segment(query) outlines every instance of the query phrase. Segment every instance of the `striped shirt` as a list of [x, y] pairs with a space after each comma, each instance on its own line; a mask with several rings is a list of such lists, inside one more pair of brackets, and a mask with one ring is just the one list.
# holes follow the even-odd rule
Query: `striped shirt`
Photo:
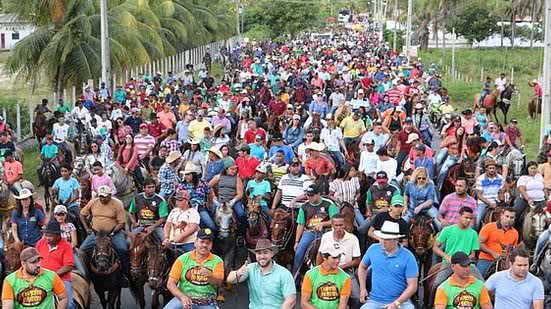
[[[482, 174], [477, 178], [476, 183], [476, 189], [481, 192], [482, 196], [493, 203], [497, 202], [498, 193], [503, 186], [503, 177], [498, 174], [491, 180], [486, 174]], [[479, 205], [485, 205], [481, 200], [477, 200]]]
[[[281, 191], [281, 204], [287, 207], [290, 207], [290, 204], [293, 199], [304, 194], [306, 189], [312, 184], [312, 180], [308, 176], [304, 175], [298, 176], [293, 176], [292, 174], [288, 174], [281, 177], [278, 187]], [[302, 203], [296, 203], [294, 208], [300, 208], [302, 205]]]
[[389, 99], [390, 102], [395, 105], [395, 106], [399, 104], [401, 99], [402, 93], [397, 89], [391, 88], [385, 93], [388, 95]]
[[446, 226], [456, 224], [460, 216], [459, 212], [461, 208], [466, 206], [472, 209], [475, 217], [477, 214], [477, 204], [475, 199], [471, 196], [467, 195], [463, 198], [458, 197], [456, 193], [454, 192], [445, 196], [440, 206], [439, 211], [444, 218], [447, 222]]
[[67, 242], [71, 243], [72, 238], [71, 237], [71, 233], [72, 231], [76, 231], [76, 227], [72, 224], [74, 223], [67, 222], [69, 223], [63, 223], [60, 225], [61, 231], [61, 237], [67, 241]]
[[355, 200], [356, 194], [360, 188], [360, 185], [358, 177], [354, 177], [345, 181], [340, 179], [336, 179], [331, 182], [329, 186], [329, 191], [334, 193], [335, 199], [340, 203], [348, 202], [355, 207], [357, 207], [356, 198]]
[[138, 154], [139, 159], [143, 159], [145, 154], [146, 154], [149, 149], [149, 147], [153, 148], [156, 142], [155, 138], [153, 136], [149, 135], [143, 136], [141, 134], [134, 137], [134, 143], [136, 147]]

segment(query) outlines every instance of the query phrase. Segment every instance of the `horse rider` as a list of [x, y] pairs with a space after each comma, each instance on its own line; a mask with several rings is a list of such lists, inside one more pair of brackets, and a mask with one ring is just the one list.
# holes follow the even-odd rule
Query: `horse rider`
[[461, 251], [457, 251], [450, 259], [451, 268], [453, 272], [451, 277], [438, 286], [435, 297], [434, 306], [435, 309], [455, 308], [474, 308], [489, 309], [493, 308], [488, 290], [484, 285], [483, 280], [471, 275], [471, 270], [473, 262], [470, 256]]
[[460, 209], [465, 206], [472, 208], [475, 216], [478, 208], [477, 201], [467, 193], [467, 180], [464, 178], [457, 178], [455, 185], [455, 191], [447, 195], [443, 198], [438, 211], [437, 219], [441, 223], [442, 227], [446, 227], [452, 225], [457, 224], [460, 217], [459, 214]]
[[39, 180], [39, 186], [42, 186], [44, 184], [43, 173], [43, 169], [46, 163], [46, 162], [51, 163], [55, 166], [56, 169], [59, 169], [59, 162], [60, 161], [56, 160], [59, 152], [58, 146], [53, 143], [53, 135], [49, 134], [46, 137], [46, 143], [42, 146], [41, 151], [39, 156], [41, 163], [37, 169], [37, 173]]
[[[42, 258], [39, 252], [32, 246], [21, 251], [19, 258], [22, 265], [20, 269], [8, 275], [4, 280], [2, 294], [2, 308], [26, 308], [30, 307], [40, 309], [55, 308], [66, 309], [69, 301], [64, 284], [56, 272], [45, 269], [41, 267]], [[57, 300], [57, 304], [54, 299], [54, 295]]]
[[271, 191], [271, 185], [269, 181], [265, 179], [267, 173], [267, 169], [265, 165], [259, 165], [256, 169], [255, 178], [250, 180], [247, 184], [245, 189], [250, 204], [253, 199], [260, 197], [260, 201], [261, 211], [265, 216], [269, 224], [271, 221], [271, 217], [268, 210], [268, 201], [270, 201], [272, 196]]
[[21, 181], [23, 180], [23, 166], [20, 161], [15, 160], [13, 152], [10, 150], [6, 150], [4, 154], [5, 156], [5, 160], [3, 163], [3, 170], [4, 172], [3, 179], [5, 183], [8, 187], [14, 194], [18, 194], [23, 188], [21, 185]]
[[46, 269], [57, 272], [64, 284], [66, 291], [68, 302], [67, 308], [70, 309], [76, 308], [73, 302], [73, 298], [71, 278], [71, 272], [75, 265], [72, 248], [71, 244], [61, 237], [62, 230], [60, 224], [56, 221], [50, 221], [46, 227], [42, 231], [44, 236], [35, 246], [42, 259], [41, 266]]
[[375, 181], [368, 189], [366, 197], [366, 217], [368, 218], [358, 229], [359, 234], [365, 236], [367, 234], [370, 224], [371, 219], [379, 213], [389, 211], [392, 200], [394, 196], [398, 196], [401, 194], [399, 189], [394, 185], [389, 183], [388, 177], [386, 171], [380, 171], [375, 174]]
[[488, 271], [493, 263], [495, 263], [503, 254], [509, 245], [515, 247], [518, 245], [519, 237], [518, 231], [513, 227], [515, 215], [514, 209], [510, 207], [502, 209], [498, 222], [492, 222], [483, 226], [479, 233], [480, 251], [477, 267], [481, 274], [486, 277]]
[[496, 80], [494, 82], [496, 89], [499, 91], [500, 95], [506, 89], [508, 82], [507, 78], [505, 73], [501, 73], [500, 76], [501, 77], [496, 78]]
[[51, 188], [51, 197], [53, 205], [65, 205], [70, 213], [76, 218], [79, 218], [80, 214], [80, 207], [79, 203], [80, 193], [80, 184], [71, 174], [72, 169], [71, 169], [70, 165], [64, 162], [60, 167], [60, 171], [61, 177], [56, 180]]
[[[417, 290], [419, 271], [416, 259], [411, 251], [400, 245], [400, 239], [406, 236], [401, 230], [399, 223], [385, 220], [380, 229], [374, 232], [380, 243], [374, 244], [367, 250], [360, 263], [358, 270], [358, 278], [360, 285], [360, 302], [367, 302], [361, 307], [369, 309], [390, 308], [413, 309], [414, 306], [410, 300]], [[371, 270], [371, 290], [369, 294], [366, 287], [369, 267]]]
[[497, 205], [499, 191], [502, 189], [505, 183], [503, 177], [497, 173], [497, 165], [495, 160], [489, 158], [484, 161], [484, 166], [485, 172], [477, 178], [475, 187], [477, 194], [478, 204], [475, 227], [479, 229], [487, 209], [495, 209]]
[[351, 294], [351, 279], [347, 273], [338, 267], [342, 254], [340, 251], [333, 246], [328, 246], [320, 250], [323, 263], [311, 269], [305, 274], [301, 290], [301, 307], [305, 309], [328, 308], [336, 308], [343, 309], [347, 308], [348, 301]]
[[491, 294], [495, 296], [495, 308], [516, 308], [521, 309], [540, 308], [544, 308], [545, 292], [544, 286], [541, 280], [535, 275], [529, 272], [530, 266], [530, 257], [527, 251], [521, 248], [516, 248], [510, 253], [509, 260], [511, 265], [509, 269], [495, 273], [486, 280], [485, 285]]
[[164, 308], [167, 309], [192, 308], [213, 309], [217, 308], [216, 296], [218, 288], [222, 286], [224, 281], [224, 262], [218, 255], [211, 253], [214, 237], [214, 232], [207, 228], [199, 230], [195, 243], [195, 250], [183, 254], [178, 257], [172, 266], [168, 278], [167, 288], [174, 297]]
[[308, 247], [318, 238], [321, 238], [323, 232], [329, 228], [331, 224], [329, 220], [340, 211], [338, 207], [331, 201], [327, 199], [321, 198], [321, 192], [318, 185], [310, 185], [305, 191], [308, 198], [307, 202], [303, 204], [299, 210], [297, 220], [297, 226], [294, 249], [295, 253], [292, 271], [296, 279], [297, 274], [301, 267]]
[[[453, 273], [453, 268], [451, 268], [452, 258], [457, 252], [462, 252], [473, 258], [476, 251], [480, 249], [480, 244], [478, 236], [475, 230], [471, 228], [472, 220], [474, 219], [473, 210], [466, 206], [461, 208], [459, 212], [460, 218], [456, 224], [443, 228], [439, 234], [433, 245], [433, 252], [438, 256], [442, 258], [442, 262], [433, 284], [431, 294], [434, 295], [434, 291]], [[483, 277], [475, 266], [471, 264], [471, 271], [478, 280], [483, 280]]]
[[257, 262], [249, 264], [245, 263], [240, 269], [229, 272], [226, 282], [232, 284], [237, 284], [246, 281], [248, 286], [250, 303], [248, 308], [255, 309], [291, 309], [295, 307], [296, 301], [296, 289], [293, 278], [288, 269], [276, 263], [273, 259], [275, 248], [269, 239], [259, 239], [253, 252]]
[[351, 293], [349, 300], [350, 309], [356, 309], [360, 308], [360, 304], [359, 300], [360, 296], [360, 288], [357, 276], [356, 275], [356, 270], [359, 265], [361, 258], [361, 252], [358, 238], [345, 230], [345, 218], [340, 214], [336, 214], [331, 220], [331, 225], [332, 231], [329, 231], [323, 234], [320, 244], [320, 248], [317, 257], [317, 265], [323, 264], [323, 258], [320, 252], [326, 252], [331, 247], [335, 248], [340, 253], [339, 268], [348, 274], [351, 280]]
[[492, 80], [490, 76], [487, 76], [485, 81], [483, 84], [483, 88], [478, 101], [479, 107], [484, 101], [484, 99], [489, 93], [490, 95], [493, 84], [492, 86]]
[[145, 232], [152, 235], [154, 239], [157, 243], [161, 243], [164, 239], [163, 226], [169, 214], [169, 209], [166, 200], [161, 196], [155, 192], [156, 188], [156, 182], [152, 179], [149, 178], [144, 181], [144, 191], [135, 195], [131, 201], [128, 211], [131, 224], [132, 232], [135, 233]]
[[301, 170], [301, 164], [298, 157], [293, 157], [288, 169], [288, 173], [282, 176], [277, 186], [277, 191], [272, 201], [271, 211], [273, 211], [278, 207], [288, 211], [292, 211], [296, 214], [302, 205], [302, 201], [306, 200], [305, 190], [312, 184], [312, 179], [306, 175], [303, 174]]
[[66, 162], [72, 163], [72, 153], [66, 141], [67, 141], [70, 129], [69, 125], [65, 123], [65, 117], [63, 116], [58, 117], [58, 122], [53, 125], [52, 133], [54, 137], [54, 142], [57, 146], [63, 150]]
[[166, 199], [175, 192], [177, 184], [178, 176], [177, 171], [179, 163], [180, 163], [181, 155], [179, 151], [172, 151], [165, 160], [165, 163], [161, 167], [159, 171], [159, 176], [160, 190], [159, 194]]
[[175, 206], [170, 212], [164, 225], [164, 235], [166, 235], [162, 241], [162, 245], [173, 250], [180, 250], [184, 252], [189, 252], [195, 250], [195, 243], [200, 222], [200, 216], [196, 208], [191, 206], [190, 200], [191, 196], [189, 191], [185, 189], [178, 189], [172, 199], [174, 200]]
[[[128, 286], [129, 260], [128, 244], [123, 233], [126, 222], [126, 214], [122, 202], [116, 198], [112, 196], [111, 188], [107, 186], [103, 186], [98, 189], [98, 198], [92, 198], [84, 208], [80, 212], [80, 217], [88, 235], [81, 245], [80, 249], [90, 255], [95, 246], [96, 238], [95, 231], [110, 233], [113, 248], [118, 255], [121, 261], [121, 268], [123, 275], [122, 281], [124, 286]], [[91, 217], [90, 226], [88, 223], [88, 217]]]

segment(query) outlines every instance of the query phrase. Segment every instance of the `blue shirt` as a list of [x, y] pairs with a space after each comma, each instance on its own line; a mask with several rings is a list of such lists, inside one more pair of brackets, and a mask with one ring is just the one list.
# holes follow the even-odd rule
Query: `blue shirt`
[[296, 290], [293, 278], [289, 270], [273, 262], [273, 266], [269, 273], [262, 274], [258, 263], [249, 264], [247, 273], [250, 303], [249, 304], [249, 309], [279, 309], [287, 297], [291, 295], [296, 294]]
[[427, 169], [429, 176], [429, 178], [433, 179], [433, 163], [432, 158], [428, 157], [423, 157], [425, 158], [416, 158], [414, 162], [414, 168], [423, 167], [424, 167]]
[[[247, 193], [250, 199], [260, 195], [262, 196], [268, 193], [271, 193], [271, 187], [270, 182], [266, 180], [262, 180], [261, 182], [258, 182], [254, 179], [248, 181], [246, 188]], [[267, 208], [267, 203], [263, 198], [261, 201], [261, 206], [265, 208], [266, 206]], [[251, 189], [250, 193], [249, 194], [249, 189]]]
[[42, 237], [40, 224], [45, 220], [45, 216], [39, 209], [35, 209], [33, 215], [26, 217], [22, 214], [19, 216], [17, 211], [13, 211], [11, 215], [11, 223], [16, 224], [18, 237], [23, 244], [31, 246], [35, 246], [36, 244]]
[[372, 272], [372, 289], [369, 298], [375, 301], [385, 303], [391, 303], [399, 297], [407, 287], [407, 278], [417, 278], [418, 274], [418, 266], [414, 256], [411, 252], [400, 245], [398, 250], [394, 255], [390, 256], [385, 253], [381, 245], [377, 243], [369, 247], [362, 260], [362, 263], [367, 266], [371, 266]]
[[505, 270], [496, 273], [490, 276], [485, 283], [486, 287], [490, 292], [495, 293], [495, 303], [494, 308], [499, 309], [505, 308], [524, 309], [531, 309], [533, 300], [544, 300], [544, 289], [542, 281], [537, 277], [530, 273], [527, 273], [527, 277], [521, 281], [514, 281], [509, 270]]
[[41, 153], [44, 157], [44, 158], [49, 159], [56, 157], [56, 156], [58, 152], [58, 146], [54, 144], [45, 144], [42, 146]]
[[224, 169], [224, 161], [221, 159], [214, 161], [209, 161], [207, 165], [207, 172], [206, 181], [210, 181], [213, 177], [221, 173]]
[[183, 142], [181, 143], [186, 143], [188, 139], [188, 134], [189, 122], [186, 122], [181, 120], [181, 121], [178, 122], [176, 126], [176, 130], [178, 131], [178, 141]]
[[[79, 182], [71, 176], [67, 181], [62, 178], [58, 178], [54, 183], [53, 187], [57, 189], [57, 198], [60, 202], [64, 202], [73, 197], [74, 191], [80, 188]], [[72, 207], [79, 206], [77, 201], [73, 201], [68, 207], [68, 208]]]
[[326, 116], [329, 110], [328, 109], [328, 105], [324, 102], [317, 103], [315, 100], [311, 102], [309, 108], [309, 112], [312, 113], [316, 112], [320, 113], [321, 119], [325, 119]]
[[291, 126], [290, 126], [286, 128], [284, 135], [284, 142], [292, 147], [298, 147], [299, 144], [303, 142], [304, 134], [304, 128], [301, 126], [297, 128], [295, 128]]
[[250, 155], [255, 157], [260, 161], [262, 161], [263, 160], [266, 153], [264, 146], [255, 144], [256, 143], [251, 143], [250, 145], [249, 143], [250, 151]]
[[270, 158], [274, 157], [277, 151], [282, 150], [284, 153], [285, 163], [290, 164], [292, 160], [295, 156], [295, 154], [291, 147], [287, 145], [283, 145], [277, 146], [273, 145], [275, 146], [271, 146], [269, 152], [268, 157]]
[[422, 203], [430, 199], [436, 202], [436, 194], [433, 183], [428, 182], [424, 187], [420, 188], [416, 184], [412, 182], [408, 182], [406, 186], [405, 193], [408, 198], [408, 207], [411, 211]]

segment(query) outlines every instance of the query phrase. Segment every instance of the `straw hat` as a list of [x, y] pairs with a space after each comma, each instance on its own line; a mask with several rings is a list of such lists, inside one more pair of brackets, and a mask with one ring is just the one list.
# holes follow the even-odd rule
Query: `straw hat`
[[165, 161], [170, 164], [177, 160], [181, 158], [181, 153], [178, 151], [171, 151], [169, 155], [168, 156]]
[[220, 158], [223, 158], [223, 154], [221, 152], [218, 148], [217, 146], [211, 146], [209, 150], [208, 151], [214, 154]]

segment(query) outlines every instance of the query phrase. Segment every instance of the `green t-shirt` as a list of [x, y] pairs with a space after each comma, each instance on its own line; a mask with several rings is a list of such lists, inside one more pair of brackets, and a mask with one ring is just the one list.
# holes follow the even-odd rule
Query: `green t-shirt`
[[56, 157], [58, 153], [58, 146], [54, 144], [46, 144], [42, 146], [41, 153], [42, 154], [44, 158], [49, 159]]
[[10, 284], [13, 290], [14, 300], [14, 308], [17, 309], [29, 308], [42, 309], [50, 309], [55, 307], [53, 294], [54, 286], [55, 273], [46, 269], [42, 269], [42, 274], [37, 277], [31, 285], [25, 280], [18, 276], [19, 271], [13, 272], [5, 278], [6, 282]]
[[474, 278], [474, 282], [470, 284], [463, 288], [463, 287], [452, 284], [450, 280], [453, 278], [449, 278], [443, 282], [439, 289], [441, 289], [446, 293], [447, 299], [446, 309], [464, 308], [468, 308], [479, 309], [480, 307], [481, 292], [483, 291], [484, 284], [481, 280]]
[[[459, 228], [457, 224], [455, 224], [444, 228], [440, 233], [437, 239], [441, 244], [445, 244], [445, 253], [451, 256], [458, 251], [462, 251], [468, 255], [472, 252], [479, 249], [479, 241], [478, 234], [471, 228], [466, 229], [464, 230]], [[445, 259], [443, 262], [446, 263]]]
[[329, 273], [323, 274], [319, 266], [316, 267], [308, 271], [305, 276], [310, 280], [312, 291], [310, 301], [317, 309], [333, 309], [338, 307], [340, 300], [341, 293], [345, 293], [349, 295], [350, 291], [350, 285], [346, 290], [348, 291], [343, 291], [345, 285], [350, 279], [349, 275], [339, 268], [338, 268], [336, 273]]
[[57, 106], [56, 111], [63, 113], [67, 113], [71, 112], [71, 107], [67, 105], [64, 103], [63, 105], [59, 105]]
[[179, 268], [180, 277], [179, 282], [179, 288], [184, 294], [192, 299], [204, 299], [215, 300], [217, 293], [217, 287], [209, 283], [207, 278], [200, 275], [199, 273], [201, 266], [213, 271], [218, 264], [223, 262], [221, 258], [213, 254], [211, 258], [204, 261], [202, 265], [192, 256], [196, 251], [191, 251], [180, 256], [175, 263], [174, 268], [175, 266]]
[[321, 198], [321, 200], [320, 204], [316, 205], [314, 205], [308, 202], [304, 204], [303, 205], [299, 210], [299, 212], [297, 218], [297, 223], [302, 225], [306, 225], [306, 216], [304, 208], [308, 206], [308, 205], [313, 206], [319, 206], [322, 213], [325, 212], [328, 214], [330, 220], [335, 214], [339, 213], [339, 210], [337, 206], [332, 201], [327, 199]]

